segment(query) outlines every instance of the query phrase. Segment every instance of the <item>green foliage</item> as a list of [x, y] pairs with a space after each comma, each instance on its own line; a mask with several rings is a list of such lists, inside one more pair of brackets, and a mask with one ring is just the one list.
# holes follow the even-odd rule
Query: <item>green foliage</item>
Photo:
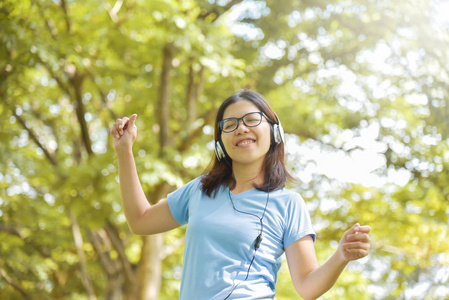
[[[424, 284], [426, 288], [420, 298], [447, 297], [449, 250], [447, 226], [449, 211], [449, 92], [447, 3], [438, 0], [397, 2], [364, 0], [352, 1], [157, 1], [29, 1], [7, 0], [0, 3], [0, 238], [0, 298], [73, 299], [88, 298], [87, 277], [97, 298], [132, 295], [125, 268], [135, 275], [142, 260], [143, 239], [130, 233], [120, 206], [117, 165], [108, 128], [116, 118], [137, 113], [138, 136], [134, 147], [137, 167], [144, 191], [151, 200], [165, 182], [171, 191], [202, 173], [213, 155], [211, 146], [214, 111], [226, 97], [243, 88], [255, 89], [265, 95], [281, 119], [288, 136], [288, 167], [299, 180], [290, 186], [302, 194], [309, 206], [318, 237], [315, 245], [319, 262], [323, 263], [334, 251], [342, 234], [356, 222], [371, 225], [372, 251], [368, 259], [350, 264], [339, 280], [322, 299], [409, 299], [414, 288]], [[178, 298], [185, 228], [164, 235], [160, 299]], [[370, 181], [343, 174], [349, 166], [340, 167], [337, 172], [329, 173], [330, 166], [338, 160], [355, 159], [371, 154], [361, 164], [368, 171]], [[278, 276], [277, 299], [300, 299], [293, 287], [285, 261]], [[169, 103], [167, 127], [162, 123], [161, 102]], [[331, 158], [323, 169], [321, 158], [325, 153]], [[76, 229], [79, 225], [82, 242], [76, 243]], [[166, 129], [169, 141], [163, 143], [160, 136]], [[164, 101], [161, 87], [167, 87], [169, 92]], [[171, 58], [167, 67], [163, 60], [169, 53]], [[372, 167], [371, 157], [382, 162]], [[169, 81], [162, 79], [167, 69]]]

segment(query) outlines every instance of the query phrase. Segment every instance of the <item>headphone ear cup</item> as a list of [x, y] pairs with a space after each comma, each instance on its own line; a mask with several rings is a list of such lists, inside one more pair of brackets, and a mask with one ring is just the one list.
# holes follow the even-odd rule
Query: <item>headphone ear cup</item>
[[280, 121], [276, 113], [275, 114], [276, 118], [278, 122], [278, 124], [276, 124], [276, 123], [272, 125], [273, 135], [273, 140], [276, 145], [280, 144], [281, 142], [284, 143], [285, 143], [284, 131]]
[[280, 142], [284, 143], [285, 145], [285, 137], [284, 130], [281, 123], [280, 122], [279, 120], [278, 130], [279, 129]]
[[216, 141], [215, 146], [215, 152], [216, 156], [219, 161], [224, 158], [225, 158], [225, 154], [222, 147], [220, 142], [218, 141]]
[[277, 124], [273, 124], [272, 128], [273, 132], [273, 139], [275, 144], [279, 144], [284, 142], [284, 132], [282, 126], [283, 125]]

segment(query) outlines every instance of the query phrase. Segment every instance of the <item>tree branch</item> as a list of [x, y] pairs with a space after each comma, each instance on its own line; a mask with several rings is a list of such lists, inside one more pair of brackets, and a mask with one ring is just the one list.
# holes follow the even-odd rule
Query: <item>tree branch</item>
[[212, 16], [211, 23], [216, 21], [218, 18], [229, 10], [235, 5], [239, 4], [240, 3], [244, 1], [242, 0], [232, 0], [227, 4], [219, 9], [216, 8], [203, 14], [201, 18], [206, 19], [210, 16]]
[[207, 113], [206, 115], [202, 117], [204, 121], [203, 125], [197, 128], [187, 136], [187, 137], [181, 144], [178, 148], [178, 151], [182, 153], [183, 152], [190, 148], [198, 137], [202, 134], [204, 126], [208, 125], [209, 124], [214, 120], [216, 113], [216, 109], [213, 109]]
[[117, 0], [113, 8], [106, 0], [100, 0], [104, 8], [108, 13], [111, 19], [114, 23], [118, 23], [119, 22], [118, 15], [117, 15], [119, 11], [122, 6], [123, 2], [123, 0]]
[[107, 222], [105, 226], [105, 230], [112, 243], [112, 244], [117, 251], [118, 253], [119, 258], [124, 270], [126, 280], [130, 285], [135, 279], [135, 275], [132, 269], [132, 266], [127, 257], [124, 249], [122, 241], [119, 236], [119, 235], [115, 226], [109, 222]]
[[170, 185], [165, 181], [163, 181], [156, 186], [153, 192], [148, 192], [146, 195], [148, 200], [149, 198], [150, 200], [150, 204], [153, 205], [157, 203], [162, 199], [165, 198], [168, 193], [172, 191], [174, 187]]
[[[45, 26], [49, 32], [52, 38], [52, 39], [56, 41], [58, 36], [58, 30], [54, 23], [53, 19], [49, 18], [51, 19], [45, 19], [44, 22], [46, 26]], [[40, 6], [39, 7], [40, 9]], [[42, 11], [41, 12], [42, 14]]]
[[66, 1], [67, 0], [60, 0], [60, 5], [64, 13], [64, 18], [66, 23], [67, 29], [67, 31], [70, 35], [71, 31], [71, 24], [69, 19], [67, 6]]
[[85, 108], [84, 104], [82, 100], [82, 86], [84, 79], [84, 75], [80, 74], [76, 67], [77, 66], [72, 65], [75, 70], [70, 78], [70, 82], [74, 90], [74, 104], [77, 117], [81, 130], [81, 138], [83, 142], [84, 146], [86, 150], [89, 155], [93, 155], [94, 154], [92, 149], [91, 144], [87, 123], [85, 119]]
[[[52, 165], [57, 166], [57, 162], [56, 157], [53, 156], [45, 147], [39, 140], [36, 134], [32, 129], [28, 127], [24, 119], [16, 113], [14, 108], [10, 107], [11, 110], [13, 115], [27, 132], [29, 136], [34, 142], [43, 152], [45, 156], [49, 161]], [[5, 99], [2, 100], [7, 104]]]
[[169, 135], [169, 103], [170, 99], [171, 79], [172, 62], [175, 48], [173, 44], [166, 44], [163, 49], [163, 60], [161, 77], [161, 81], [159, 91], [159, 100], [158, 106], [159, 110], [158, 115], [159, 132], [160, 152], [160, 156], [162, 157], [164, 153], [164, 148], [170, 144]]
[[69, 81], [73, 89], [73, 93], [71, 93], [69, 88], [65, 86], [62, 80], [53, 71], [38, 55], [36, 58], [47, 70], [50, 73], [51, 77], [55, 79], [62, 91], [63, 91], [71, 98], [74, 105], [75, 110], [78, 121], [80, 125], [81, 133], [81, 139], [88, 154], [93, 155], [89, 133], [87, 123], [84, 117], [85, 113], [85, 107], [82, 101], [82, 86], [84, 81], [85, 75], [80, 73], [77, 68], [74, 64], [67, 64], [65, 67], [65, 71], [68, 77], [69, 77]]
[[65, 86], [60, 77], [55, 74], [50, 66], [39, 57], [41, 56], [36, 55], [35, 57], [38, 62], [47, 70], [52, 78], [56, 80], [57, 83], [61, 90], [63, 90], [66, 94], [70, 96], [71, 94], [68, 88], [68, 87]]
[[83, 241], [81, 231], [76, 217], [71, 210], [68, 210], [68, 214], [71, 221], [72, 232], [77, 252], [78, 257], [80, 262], [82, 283], [88, 295], [89, 299], [96, 300], [96, 298], [92, 283], [89, 277], [85, 255], [83, 247]]
[[3, 277], [7, 283], [13, 287], [16, 290], [24, 297], [27, 299], [33, 299], [20, 285], [12, 280], [6, 272], [5, 270], [0, 267], [0, 277]]
[[102, 251], [102, 244], [99, 237], [99, 233], [91, 230], [89, 232], [89, 236], [92, 244], [100, 259], [100, 262], [103, 268], [108, 275], [108, 276], [112, 276], [116, 273], [116, 268], [114, 267], [113, 262], [108, 255], [105, 254], [109, 251]]
[[0, 225], [0, 232], [6, 232], [16, 236], [22, 239], [24, 239], [23, 235], [21, 234], [19, 230], [13, 227], [2, 225]]
[[[96, 83], [94, 75], [90, 72], [87, 72], [88, 79], [89, 78], [90, 78], [92, 82], [96, 87], [100, 96], [102, 109], [103, 108], [104, 108], [108, 110], [112, 119], [112, 120], [116, 120], [118, 117], [113, 110], [109, 108], [106, 99], [107, 98], [106, 95], [97, 83]], [[108, 127], [108, 125], [105, 126]]]
[[134, 15], [134, 8], [137, 3], [137, 1], [135, 0], [130, 0], [132, 1], [127, 1], [126, 10], [126, 12], [124, 16], [117, 22], [115, 27], [118, 28], [122, 25], [121, 24], [130, 19], [130, 17]]

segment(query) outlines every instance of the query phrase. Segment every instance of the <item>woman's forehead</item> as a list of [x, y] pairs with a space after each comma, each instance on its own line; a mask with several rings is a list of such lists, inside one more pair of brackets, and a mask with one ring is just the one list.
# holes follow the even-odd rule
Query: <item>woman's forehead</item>
[[253, 112], [260, 112], [260, 109], [253, 103], [247, 100], [240, 100], [228, 106], [225, 110], [223, 115], [223, 119], [234, 117], [238, 118], [243, 116], [248, 113]]

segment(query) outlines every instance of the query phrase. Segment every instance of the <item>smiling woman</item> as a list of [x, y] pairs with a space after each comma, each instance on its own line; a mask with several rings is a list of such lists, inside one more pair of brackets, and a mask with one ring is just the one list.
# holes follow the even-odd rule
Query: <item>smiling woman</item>
[[284, 166], [284, 141], [282, 127], [276, 115], [262, 95], [249, 91], [232, 95], [224, 101], [218, 111], [215, 124], [216, 154], [212, 167], [206, 174], [195, 179], [153, 206], [149, 205], [138, 179], [131, 148], [137, 134], [137, 128], [133, 125], [137, 115], [117, 120], [110, 132], [114, 137], [114, 146], [118, 155], [120, 183], [125, 214], [131, 229], [137, 234], [152, 234], [169, 230], [187, 224], [183, 271], [181, 283], [180, 299], [274, 299], [278, 272], [282, 263], [282, 256], [285, 252], [293, 283], [299, 294], [305, 298], [317, 298], [331, 288], [349, 261], [365, 257], [370, 247], [369, 227], [356, 224], [344, 234], [337, 251], [323, 266], [319, 267], [314, 248], [315, 234], [305, 202], [299, 194], [284, 187], [291, 177]]

